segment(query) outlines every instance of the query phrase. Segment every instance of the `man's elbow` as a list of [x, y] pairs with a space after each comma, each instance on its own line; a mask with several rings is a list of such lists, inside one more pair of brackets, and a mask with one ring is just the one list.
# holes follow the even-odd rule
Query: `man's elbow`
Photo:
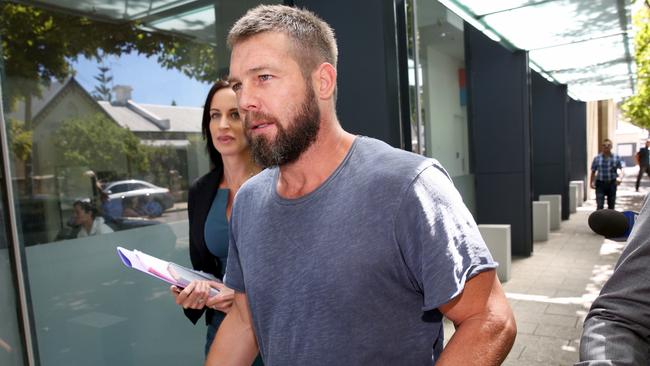
[[509, 352], [513, 345], [517, 334], [517, 328], [515, 318], [509, 307], [508, 309], [503, 311], [499, 314], [494, 314], [489, 321], [489, 326], [491, 335], [496, 341], [502, 345], [504, 351]]
[[502, 323], [502, 329], [501, 333], [505, 339], [507, 339], [510, 343], [510, 347], [514, 343], [517, 333], [517, 328], [515, 319], [513, 314], [511, 312], [508, 317]]

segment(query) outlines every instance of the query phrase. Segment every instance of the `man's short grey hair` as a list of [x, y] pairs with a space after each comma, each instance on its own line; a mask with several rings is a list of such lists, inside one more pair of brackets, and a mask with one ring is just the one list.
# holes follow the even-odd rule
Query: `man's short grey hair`
[[334, 32], [328, 24], [312, 12], [304, 9], [300, 9], [282, 5], [259, 5], [249, 11], [233, 25], [228, 36], [228, 45], [232, 48], [238, 43], [258, 34], [266, 32], [280, 32], [285, 34], [293, 40], [293, 50], [294, 56], [301, 68], [305, 78], [322, 63], [327, 62], [336, 67], [338, 52]]

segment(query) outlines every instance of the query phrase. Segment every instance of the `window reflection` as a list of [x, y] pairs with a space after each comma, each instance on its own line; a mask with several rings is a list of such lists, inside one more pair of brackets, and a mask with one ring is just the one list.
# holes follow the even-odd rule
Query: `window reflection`
[[469, 135], [467, 105], [468, 107], [464, 45], [464, 21], [436, 0], [413, 0], [410, 6], [414, 9], [411, 21], [414, 37], [411, 54], [414, 60], [412, 73], [415, 86], [414, 99], [419, 109], [415, 111], [418, 121], [417, 128], [420, 153], [439, 160], [451, 176], [470, 211], [474, 211], [474, 184], [469, 159]]
[[[187, 208], [187, 190], [192, 181], [211, 169], [201, 136], [201, 106], [212, 82], [227, 72], [228, 53], [224, 38], [231, 23], [259, 1], [248, 0], [182, 1], [42, 1], [0, 2], [0, 76], [3, 100], [3, 113], [10, 150], [11, 175], [20, 245], [24, 246], [39, 363], [43, 365], [91, 364], [102, 365], [129, 364], [160, 365], [201, 364], [203, 357], [204, 331], [193, 327], [169, 297], [167, 286], [127, 270], [120, 263], [114, 248], [119, 245], [189, 266]], [[0, 331], [0, 353], [7, 338]]]
[[[4, 229], [6, 226], [6, 220], [4, 195], [0, 194], [0, 227], [4, 228], [0, 232], [0, 290], [2, 294], [0, 297], [0, 365], [7, 366], [17, 366], [25, 364], [23, 357], [23, 347], [17, 309], [18, 308], [17, 289], [15, 286], [15, 277], [12, 272], [11, 257], [8, 238]], [[3, 169], [2, 162], [0, 162], [0, 177], [4, 177]]]

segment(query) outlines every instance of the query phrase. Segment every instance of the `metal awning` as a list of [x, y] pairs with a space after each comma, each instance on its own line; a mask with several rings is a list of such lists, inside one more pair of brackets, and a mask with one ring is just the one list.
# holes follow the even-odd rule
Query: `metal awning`
[[529, 51], [530, 66], [549, 80], [568, 85], [569, 94], [576, 99], [586, 101], [608, 99], [619, 99], [633, 94], [636, 82], [636, 66], [634, 62], [634, 37], [632, 32], [630, 0], [506, 0], [496, 1], [474, 0], [439, 0], [443, 4], [494, 40], [512, 49], [521, 49]]
[[[584, 100], [619, 99], [633, 94], [636, 81], [636, 68], [633, 58], [633, 41], [630, 0], [437, 0], [442, 4], [493, 39], [512, 49], [521, 49], [529, 51], [530, 66], [548, 79], [558, 83], [567, 84], [570, 95], [575, 99]], [[180, 34], [199, 41], [214, 45], [219, 44], [225, 36], [225, 30], [218, 29], [219, 23], [218, 18], [223, 11], [238, 13], [257, 2], [254, 0], [241, 0], [230, 2], [219, 0], [43, 0], [30, 1], [16, 0], [112, 21], [138, 21], [144, 28]]]
[[109, 1], [103, 0], [35, 0], [31, 1], [16, 0], [27, 4], [40, 6], [54, 10], [85, 16], [95, 19], [110, 22], [137, 21], [143, 29], [181, 34], [191, 39], [214, 45], [218, 42], [217, 31], [215, 27], [218, 5], [223, 1], [207, 0], [113, 0]]

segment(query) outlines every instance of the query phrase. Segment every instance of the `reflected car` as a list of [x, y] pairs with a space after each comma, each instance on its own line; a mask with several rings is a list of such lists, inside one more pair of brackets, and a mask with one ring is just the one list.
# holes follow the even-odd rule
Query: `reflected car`
[[174, 203], [174, 199], [169, 189], [157, 186], [145, 181], [132, 179], [130, 180], [125, 180], [109, 182], [102, 185], [102, 191], [106, 194], [110, 200], [117, 199], [122, 199], [120, 200], [137, 198], [142, 199], [143, 202], [156, 202], [161, 206], [162, 210], [166, 210], [172, 207]]

